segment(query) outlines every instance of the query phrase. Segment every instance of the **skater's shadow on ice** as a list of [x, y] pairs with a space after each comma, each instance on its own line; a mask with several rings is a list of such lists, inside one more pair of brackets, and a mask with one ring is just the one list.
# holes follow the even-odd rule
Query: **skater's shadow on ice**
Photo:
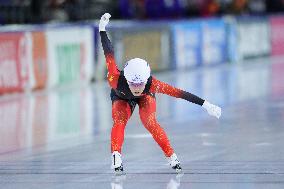
[[[123, 189], [123, 183], [126, 179], [126, 175], [118, 175], [120, 176], [115, 176], [112, 178], [111, 185], [111, 189]], [[174, 177], [171, 177], [169, 182], [167, 183], [166, 188], [167, 189], [178, 189], [180, 186], [181, 178], [182, 178], [184, 174], [179, 174]]]

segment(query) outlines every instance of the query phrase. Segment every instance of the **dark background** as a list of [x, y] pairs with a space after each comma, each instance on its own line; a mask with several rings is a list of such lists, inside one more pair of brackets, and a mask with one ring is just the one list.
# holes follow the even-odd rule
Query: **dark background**
[[142, 20], [173, 19], [183, 19], [199, 17], [206, 17], [228, 15], [258, 15], [275, 14], [283, 12], [284, 8], [284, 0], [0, 0], [0, 24], [12, 24], [35, 23], [58, 22], [73, 22], [87, 20], [99, 19], [102, 14], [106, 12], [112, 13], [112, 19], [138, 19]]

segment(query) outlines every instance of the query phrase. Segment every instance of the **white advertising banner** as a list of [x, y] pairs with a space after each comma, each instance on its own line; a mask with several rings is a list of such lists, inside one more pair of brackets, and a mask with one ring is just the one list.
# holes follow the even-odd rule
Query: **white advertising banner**
[[240, 22], [238, 26], [239, 44], [238, 49], [240, 53], [240, 57], [241, 59], [263, 55], [269, 54], [271, 49], [269, 27], [266, 21], [258, 22], [252, 21], [250, 22]]
[[47, 53], [49, 69], [49, 75], [48, 86], [51, 87], [58, 85], [65, 84], [73, 82], [82, 81], [89, 81], [93, 74], [94, 59], [93, 32], [91, 27], [83, 26], [69, 26], [71, 27], [56, 28], [50, 29], [46, 32], [47, 44]]

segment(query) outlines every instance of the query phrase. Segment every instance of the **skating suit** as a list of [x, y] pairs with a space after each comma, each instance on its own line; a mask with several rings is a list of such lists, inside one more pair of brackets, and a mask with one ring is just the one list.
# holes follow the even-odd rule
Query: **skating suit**
[[150, 76], [148, 80], [144, 90], [141, 96], [135, 97], [131, 92], [128, 86], [127, 80], [125, 79], [123, 71], [118, 70], [114, 57], [114, 53], [112, 45], [105, 31], [100, 31], [101, 41], [103, 48], [106, 60], [107, 70], [108, 71], [107, 78], [109, 84], [111, 88], [112, 111], [113, 125], [111, 135], [111, 151], [117, 151], [121, 153], [121, 150], [124, 139], [124, 133], [125, 127], [134, 110], [135, 107], [138, 103], [139, 109], [139, 114], [142, 122], [145, 128], [150, 132], [154, 139], [162, 149], [164, 153], [167, 157], [171, 156], [175, 152], [171, 146], [168, 138], [163, 128], [161, 127], [156, 118], [156, 104], [155, 93], [161, 93], [169, 95], [177, 98], [181, 98], [193, 103], [203, 106], [204, 100], [190, 93], [172, 86], [159, 80], [152, 76]]

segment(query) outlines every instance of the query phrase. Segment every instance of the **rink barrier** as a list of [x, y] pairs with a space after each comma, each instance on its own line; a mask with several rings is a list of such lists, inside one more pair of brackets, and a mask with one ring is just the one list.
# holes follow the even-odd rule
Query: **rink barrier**
[[28, 43], [27, 38], [24, 32], [13, 32], [9, 33], [1, 33], [0, 38], [0, 94], [15, 92], [20, 92], [24, 91], [27, 86], [29, 80], [28, 69], [27, 62], [28, 64]]
[[30, 32], [32, 43], [32, 53], [32, 60], [30, 64], [31, 68], [29, 72], [30, 76], [31, 85], [33, 89], [43, 89], [47, 86], [48, 78], [48, 66], [47, 59], [48, 61], [47, 52], [47, 40], [44, 32], [42, 31], [33, 31], [35, 32]]
[[184, 21], [177, 23], [173, 24], [171, 28], [172, 30], [172, 38], [171, 42], [172, 46], [172, 52], [174, 68], [181, 69], [188, 68], [201, 65], [202, 59], [202, 41], [201, 24], [199, 21], [185, 22]]
[[8, 28], [5, 27], [0, 30], [0, 46], [1, 50], [0, 61], [0, 94], [15, 92], [20, 92], [48, 88], [52, 88], [64, 85], [82, 82], [89, 82], [93, 76], [94, 62], [93, 28], [88, 25], [69, 25], [64, 25], [39, 26], [31, 27], [25, 26], [22, 28], [17, 27], [11, 29], [13, 32], [7, 32]]
[[225, 17], [224, 19], [226, 27], [226, 45], [227, 61], [230, 63], [235, 63], [239, 61], [238, 44], [238, 37], [237, 20], [233, 17]]
[[265, 56], [270, 55], [271, 49], [270, 34], [270, 30], [268, 20], [266, 17], [239, 17], [241, 18], [237, 18], [237, 34], [238, 38], [237, 39], [238, 41], [237, 46], [238, 50], [236, 51], [240, 54], [238, 54], [238, 60], [243, 60], [249, 58], [253, 58], [261, 56]]
[[202, 26], [202, 65], [221, 64], [226, 62], [227, 61], [226, 38], [227, 33], [226, 32], [226, 27], [225, 23], [223, 19], [214, 19], [210, 20], [206, 20], [201, 22]]
[[284, 16], [272, 16], [274, 17], [270, 17], [269, 21], [270, 27], [271, 33], [270, 31], [271, 43], [271, 55], [274, 56], [283, 55], [284, 53]]
[[89, 81], [93, 74], [94, 58], [93, 41], [93, 31], [91, 27], [72, 26], [67, 28], [56, 28], [47, 30], [45, 33], [47, 40], [47, 50], [48, 58], [49, 72], [48, 83], [49, 87], [59, 86], [76, 82], [81, 81]]
[[[173, 21], [153, 21], [149, 22], [127, 21], [113, 21], [108, 27], [108, 32], [114, 47], [116, 62], [121, 70], [124, 66], [125, 62], [131, 58], [138, 57], [146, 59], [151, 66], [153, 71], [194, 68], [200, 66], [208, 66], [222, 64], [229, 62], [240, 62], [244, 59], [270, 55], [280, 55], [284, 53], [283, 43], [284, 39], [282, 30], [284, 26], [284, 16], [273, 16], [269, 17], [231, 17]], [[100, 42], [97, 21], [74, 24], [55, 24], [27, 26], [6, 26], [0, 28], [0, 46], [1, 50], [0, 61], [0, 94], [50, 88], [82, 82], [88, 82], [93, 79], [102, 81], [106, 76], [105, 59]]]

